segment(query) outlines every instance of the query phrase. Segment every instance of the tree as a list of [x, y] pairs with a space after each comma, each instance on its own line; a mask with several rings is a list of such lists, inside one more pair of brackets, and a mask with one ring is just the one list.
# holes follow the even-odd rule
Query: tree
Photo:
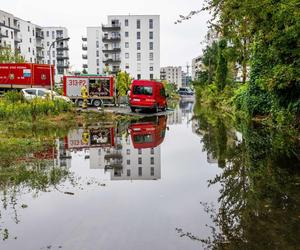
[[227, 42], [225, 39], [221, 39], [218, 44], [218, 57], [216, 73], [216, 83], [219, 91], [222, 91], [224, 88], [225, 87], [227, 78], [228, 70], [227, 60], [225, 56], [225, 52], [227, 47]]
[[132, 79], [128, 73], [123, 71], [119, 71], [117, 75], [116, 79], [117, 97], [126, 96], [128, 91], [129, 91]]
[[1, 47], [0, 45], [0, 63], [21, 63], [25, 62], [25, 60], [23, 56], [16, 50], [16, 52], [13, 52], [10, 47]]

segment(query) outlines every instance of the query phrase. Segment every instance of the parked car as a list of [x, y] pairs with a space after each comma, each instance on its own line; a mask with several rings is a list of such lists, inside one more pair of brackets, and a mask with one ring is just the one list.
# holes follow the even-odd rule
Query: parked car
[[[45, 99], [51, 95], [51, 90], [43, 88], [28, 88], [26, 89], [22, 89], [21, 92], [26, 100], [31, 100], [35, 98], [38, 98]], [[54, 101], [56, 99], [63, 100], [67, 102], [71, 102], [70, 98], [60, 95], [54, 91], [52, 91]]]
[[135, 80], [132, 82], [129, 99], [130, 107], [132, 112], [135, 112], [136, 109], [146, 109], [151, 110], [157, 113], [159, 109], [163, 110], [163, 111], [167, 109], [167, 96], [165, 92], [165, 89], [162, 83], [160, 82], [153, 81], [149, 80]]
[[181, 87], [180, 89], [179, 87], [178, 93], [180, 96], [185, 97], [185, 96], [189, 97], [194, 95], [194, 93], [190, 88], [186, 87]]

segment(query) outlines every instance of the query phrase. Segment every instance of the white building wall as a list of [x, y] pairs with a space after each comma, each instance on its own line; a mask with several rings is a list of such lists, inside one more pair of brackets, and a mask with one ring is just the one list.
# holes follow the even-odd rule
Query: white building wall
[[201, 56], [199, 56], [197, 57], [192, 59], [192, 79], [193, 81], [197, 79], [197, 75], [202, 69], [203, 71], [203, 67], [204, 67], [201, 61], [202, 57], [201, 59]]
[[0, 46], [9, 46], [12, 50], [13, 52], [15, 49], [15, 45], [17, 48], [17, 44], [15, 44], [15, 38], [17, 38], [19, 33], [15, 28], [19, 29], [18, 28], [19, 25], [17, 20], [15, 19], [13, 15], [0, 10]]
[[[108, 16], [108, 22], [103, 26], [111, 27], [113, 22], [118, 21], [120, 28], [116, 28], [115, 30], [107, 30], [100, 26], [99, 36], [108, 38], [117, 37], [121, 38], [112, 42], [100, 41], [100, 45], [102, 46], [102, 50], [111, 50], [115, 48], [118, 49], [118, 52], [111, 52], [103, 51], [99, 57], [101, 59], [100, 66], [96, 66], [96, 60], [95, 55], [98, 48], [95, 48], [97, 39], [96, 33], [99, 29], [99, 27], [87, 27], [87, 41], [88, 73], [96, 74], [98, 68], [100, 74], [104, 73], [107, 65], [112, 72], [120, 70], [128, 72], [133, 78], [149, 79], [151, 78], [156, 79], [160, 79], [160, 17], [157, 15], [117, 15], [115, 16]], [[102, 62], [107, 59], [119, 59], [121, 62]], [[153, 20], [153, 28], [150, 28], [150, 19]], [[139, 61], [136, 53], [141, 53], [141, 58]], [[140, 28], [137, 28], [137, 20], [140, 20]], [[140, 50], [137, 49], [137, 43], [140, 42]], [[150, 42], [153, 42], [153, 49], [150, 49]], [[137, 38], [137, 32], [140, 32], [140, 39]], [[150, 31], [153, 35], [153, 38], [150, 38]], [[150, 56], [150, 53], [153, 53], [153, 60]], [[127, 48], [126, 44], [130, 45]], [[128, 31], [128, 37], [126, 35]]]
[[164, 79], [162, 80], [167, 80], [169, 83], [176, 84], [178, 88], [182, 87], [182, 68], [181, 66], [177, 67], [169, 66], [167, 67], [161, 67], [160, 71], [161, 77], [159, 77]]

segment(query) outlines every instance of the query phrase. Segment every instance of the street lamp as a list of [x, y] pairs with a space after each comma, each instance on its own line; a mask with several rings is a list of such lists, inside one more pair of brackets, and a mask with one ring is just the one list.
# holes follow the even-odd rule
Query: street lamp
[[51, 101], [53, 98], [53, 86], [52, 71], [52, 66], [51, 68], [52, 64], [51, 53], [51, 49], [55, 43], [57, 43], [65, 41], [69, 41], [70, 38], [69, 37], [67, 38], [59, 38], [52, 42], [50, 46], [48, 51], [49, 55], [50, 65], [50, 80], [51, 92], [50, 96], [51, 94]]

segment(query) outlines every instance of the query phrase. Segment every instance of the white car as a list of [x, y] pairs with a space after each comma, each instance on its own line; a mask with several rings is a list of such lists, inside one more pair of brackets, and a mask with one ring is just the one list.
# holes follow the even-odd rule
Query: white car
[[[23, 90], [21, 92], [26, 100], [31, 100], [35, 98], [38, 98], [45, 99], [51, 95], [51, 90], [43, 88], [29, 88], [25, 89], [21, 89]], [[70, 98], [60, 95], [54, 91], [52, 91], [53, 99], [58, 99], [63, 100], [67, 102], [71, 102]]]

